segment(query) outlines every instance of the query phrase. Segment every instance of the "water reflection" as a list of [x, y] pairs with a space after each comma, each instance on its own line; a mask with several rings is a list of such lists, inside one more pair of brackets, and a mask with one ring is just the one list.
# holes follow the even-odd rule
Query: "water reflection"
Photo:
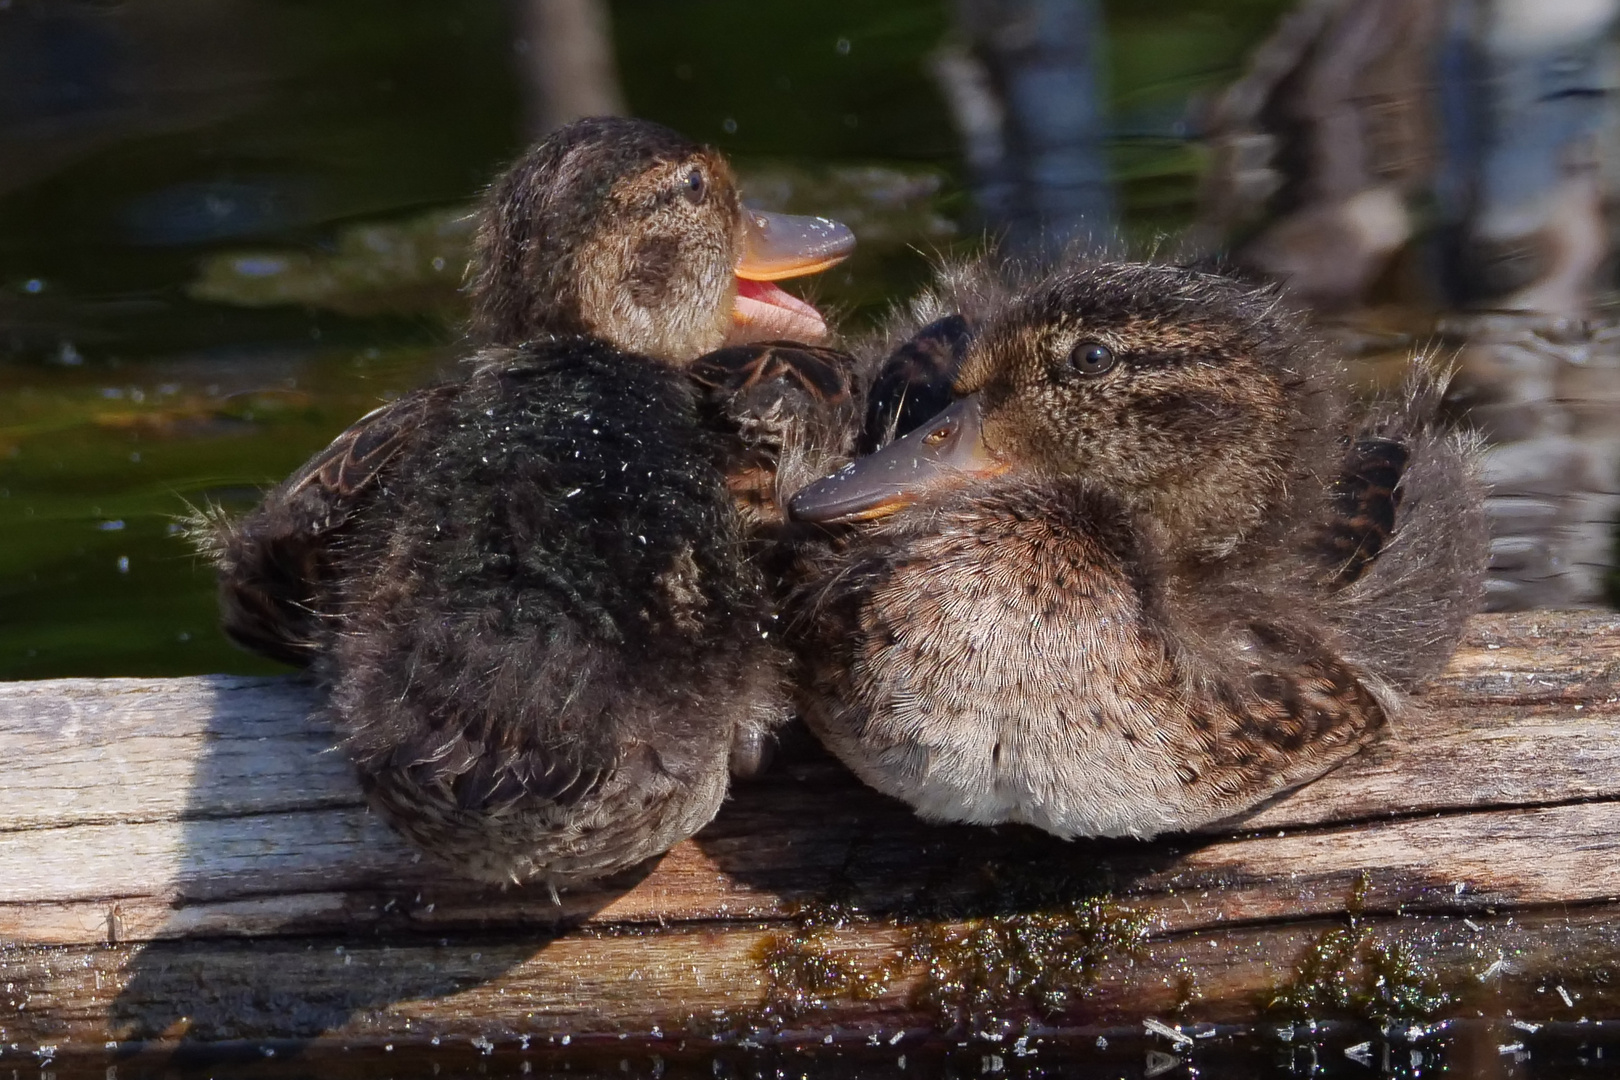
[[1096, 0], [962, 0], [956, 5], [958, 24], [967, 47], [944, 53], [934, 67], [954, 115], [974, 177], [974, 195], [980, 217], [1011, 253], [1052, 254], [1076, 243], [1097, 249], [1115, 241], [1114, 193], [1106, 157], [1102, 73], [1103, 44], [1101, 15]]
[[1210, 166], [1198, 238], [1208, 249], [1229, 245], [1237, 262], [1286, 280], [1295, 296], [1350, 323], [1376, 321], [1369, 309], [1403, 308], [1409, 347], [1439, 346], [1459, 363], [1458, 400], [1491, 441], [1485, 472], [1496, 490], [1488, 505], [1495, 539], [1487, 603], [1495, 609], [1605, 605], [1609, 601], [1620, 490], [1620, 432], [1610, 418], [1620, 372], [1612, 315], [1611, 231], [1604, 207], [1615, 166], [1614, 32], [1620, 5], [1612, 0], [1362, 0], [1344, 5], [1305, 4], [1257, 49], [1249, 71], [1217, 100], [1209, 113]]
[[209, 4], [130, 5], [117, 9], [92, 4], [8, 2], [0, 11], [0, 192], [18, 191], [134, 137], [195, 130], [250, 106], [271, 73], [273, 62], [265, 51], [264, 8], [231, 0]]

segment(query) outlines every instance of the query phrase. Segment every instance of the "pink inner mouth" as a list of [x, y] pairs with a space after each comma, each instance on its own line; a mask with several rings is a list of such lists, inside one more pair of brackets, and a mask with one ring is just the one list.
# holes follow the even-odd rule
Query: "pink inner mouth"
[[786, 292], [772, 283], [738, 278], [738, 290], [733, 312], [733, 331], [728, 340], [732, 344], [775, 339], [786, 339], [812, 343], [822, 340], [828, 331], [825, 320], [813, 306]]

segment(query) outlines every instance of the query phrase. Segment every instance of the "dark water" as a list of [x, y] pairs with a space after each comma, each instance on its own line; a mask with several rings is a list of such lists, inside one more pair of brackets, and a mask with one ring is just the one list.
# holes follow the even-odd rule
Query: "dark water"
[[[340, 4], [226, 0], [0, 0], [0, 678], [266, 671], [274, 666], [232, 649], [215, 631], [211, 576], [174, 533], [186, 506], [213, 499], [241, 509], [359, 414], [454, 361], [468, 201], [527, 139], [511, 7], [486, 0], [347, 0]], [[857, 326], [926, 274], [925, 251], [970, 241], [975, 227], [960, 182], [955, 136], [926, 64], [951, 29], [945, 2], [826, 0], [815, 5], [627, 0], [613, 5], [617, 59], [629, 108], [720, 146], [736, 160], [754, 199], [845, 217], [863, 239], [858, 256], [810, 289]], [[1140, 0], [1108, 4], [1115, 163], [1131, 238], [1149, 238], [1190, 218], [1198, 155], [1184, 136], [1197, 99], [1227, 81], [1282, 7], [1280, 0]]]
[[708, 1052], [672, 1037], [656, 1043], [601, 1038], [563, 1050], [554, 1043], [451, 1039], [433, 1050], [248, 1045], [203, 1057], [174, 1058], [167, 1055], [64, 1057], [18, 1070], [19, 1075], [63, 1080], [175, 1080], [182, 1077], [231, 1077], [243, 1080], [298, 1080], [317, 1076], [331, 1080], [460, 1080], [464, 1078], [644, 1078], [651, 1080], [843, 1080], [856, 1076], [903, 1080], [1056, 1080], [1082, 1077], [1103, 1080], [1355, 1080], [1366, 1077], [1418, 1080], [1427, 1077], [1465, 1077], [1498, 1080], [1554, 1080], [1620, 1077], [1620, 1038], [1603, 1024], [1539, 1025], [1480, 1020], [1382, 1029], [1344, 1025], [1285, 1025], [1256, 1032], [1202, 1024], [1196, 1045], [1179, 1045], [1126, 1028], [1080, 1037], [1069, 1033], [992, 1041], [984, 1039], [908, 1041], [898, 1046], [847, 1035], [835, 1042], [734, 1047]]

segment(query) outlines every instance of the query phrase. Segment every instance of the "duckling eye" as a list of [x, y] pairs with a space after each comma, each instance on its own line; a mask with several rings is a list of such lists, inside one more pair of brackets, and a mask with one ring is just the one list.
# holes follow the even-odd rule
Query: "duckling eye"
[[1114, 352], [1104, 344], [1094, 341], [1083, 341], [1072, 350], [1070, 356], [1070, 364], [1079, 373], [1089, 376], [1096, 376], [1106, 373], [1116, 365], [1116, 358]]
[[691, 204], [696, 205], [703, 201], [705, 194], [705, 182], [702, 172], [696, 168], [692, 168], [688, 173], [681, 186], [681, 191], [683, 195]]

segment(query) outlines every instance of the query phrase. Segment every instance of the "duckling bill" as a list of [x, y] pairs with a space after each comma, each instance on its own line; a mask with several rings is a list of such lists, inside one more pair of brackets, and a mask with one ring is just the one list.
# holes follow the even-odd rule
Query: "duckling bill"
[[[1477, 599], [1487, 549], [1471, 445], [1432, 428], [1435, 395], [1424, 390], [1370, 418], [1350, 407], [1344, 375], [1268, 291], [1184, 268], [1102, 262], [1060, 273], [997, 310], [968, 347], [950, 386], [957, 402], [903, 438], [798, 492], [789, 506], [799, 520], [854, 527], [818, 558], [795, 619], [805, 717], [823, 742], [865, 781], [939, 821], [1028, 823], [1060, 836], [1151, 836], [1227, 818], [1324, 772], [1379, 736], [1404, 709], [1405, 693], [1449, 656]], [[1378, 440], [1401, 445], [1405, 458], [1373, 448]]]

